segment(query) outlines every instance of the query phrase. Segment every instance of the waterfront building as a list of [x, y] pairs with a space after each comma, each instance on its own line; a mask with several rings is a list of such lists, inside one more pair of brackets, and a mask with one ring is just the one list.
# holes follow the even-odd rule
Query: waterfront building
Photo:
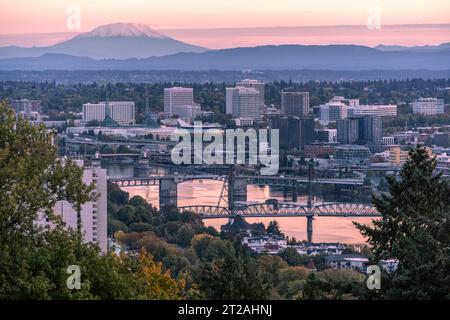
[[92, 103], [87, 103], [82, 105], [82, 120], [85, 124], [91, 121], [97, 121], [101, 122], [108, 118], [120, 125], [133, 125], [136, 123], [135, 116], [135, 103], [132, 101], [102, 101], [104, 102]]

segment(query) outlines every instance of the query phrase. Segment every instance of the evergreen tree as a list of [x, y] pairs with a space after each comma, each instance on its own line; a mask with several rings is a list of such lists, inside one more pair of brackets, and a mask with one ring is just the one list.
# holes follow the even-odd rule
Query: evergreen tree
[[267, 229], [267, 233], [269, 234], [283, 236], [285, 235], [281, 232], [278, 222], [275, 220], [271, 220], [273, 221], [270, 221], [268, 226]]
[[210, 263], [204, 263], [199, 270], [197, 278], [198, 278], [199, 287], [205, 298], [223, 300], [229, 299], [233, 300], [262, 299], [267, 299], [269, 295], [269, 284], [264, 283], [265, 276], [258, 266], [256, 260], [243, 248], [236, 245], [234, 249], [226, 252], [223, 258], [217, 259]]
[[441, 174], [435, 173], [436, 160], [430, 157], [424, 147], [419, 146], [409, 152], [409, 158], [401, 170], [399, 179], [388, 177], [389, 193], [373, 198], [373, 202], [382, 216], [380, 220], [375, 220], [373, 227], [356, 223], [357, 227], [373, 248], [375, 262], [388, 258], [399, 259], [399, 268], [395, 273], [382, 281], [381, 298], [394, 299], [450, 299], [450, 188], [448, 183], [444, 181]]

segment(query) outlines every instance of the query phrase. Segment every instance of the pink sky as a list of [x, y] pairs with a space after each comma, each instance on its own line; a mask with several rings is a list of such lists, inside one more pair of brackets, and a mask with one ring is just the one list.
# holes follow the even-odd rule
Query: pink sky
[[[117, 0], [16, 0], [0, 2], [0, 46], [16, 44], [26, 46], [52, 44], [72, 36], [77, 33], [88, 31], [99, 25], [115, 22], [133, 22], [146, 24], [180, 40], [212, 48], [290, 43], [307, 44], [351, 43], [368, 45], [387, 44], [417, 45], [428, 44], [436, 44], [450, 41], [450, 0], [310, 0], [246, 0]], [[68, 22], [73, 15], [73, 5], [80, 10], [80, 28], [71, 28]], [[377, 16], [381, 29], [367, 29], [367, 22], [372, 21]], [[342, 27], [300, 28], [307, 26], [338, 26], [336, 25], [353, 27]], [[417, 25], [412, 27], [405, 27], [401, 25]]]

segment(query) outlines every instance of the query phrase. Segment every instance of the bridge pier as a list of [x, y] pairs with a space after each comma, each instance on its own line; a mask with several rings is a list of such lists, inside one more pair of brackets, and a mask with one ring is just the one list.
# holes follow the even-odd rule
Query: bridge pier
[[298, 189], [296, 185], [294, 188], [293, 186], [292, 195], [292, 202], [296, 203], [298, 199]]
[[288, 187], [284, 186], [283, 189], [283, 197], [286, 198], [288, 197]]
[[175, 178], [166, 178], [162, 177], [160, 180], [159, 187], [159, 202], [160, 208], [171, 205], [177, 206], [177, 184], [175, 180]]
[[233, 199], [229, 199], [229, 203], [233, 202], [233, 205], [235, 201], [247, 201], [247, 180], [246, 178], [234, 177], [234, 183], [230, 186], [233, 190], [233, 192], [228, 194], [230, 195], [232, 194]]
[[313, 239], [313, 215], [311, 214], [307, 216], [307, 241], [310, 245], [312, 243]]

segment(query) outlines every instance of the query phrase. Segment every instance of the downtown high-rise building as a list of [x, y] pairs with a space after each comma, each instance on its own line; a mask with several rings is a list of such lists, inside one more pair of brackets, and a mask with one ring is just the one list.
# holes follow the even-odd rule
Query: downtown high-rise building
[[355, 117], [351, 117], [347, 119], [340, 119], [336, 121], [337, 129], [337, 141], [341, 144], [347, 144], [345, 145], [355, 144], [359, 139], [359, 118]]
[[295, 116], [300, 117], [309, 115], [309, 92], [301, 92], [285, 91], [281, 91], [281, 108], [283, 116]]
[[259, 119], [261, 114], [260, 103], [260, 93], [257, 88], [247, 87], [236, 87], [232, 88], [226, 88], [226, 113], [231, 114], [233, 118], [237, 118], [244, 117], [254, 119]]
[[248, 79], [244, 79], [244, 80], [239, 81], [236, 83], [236, 87], [243, 87], [254, 88], [258, 90], [260, 98], [260, 113], [263, 113], [265, 105], [265, 83], [264, 81]]
[[279, 129], [280, 145], [289, 148], [303, 149], [305, 145], [312, 143], [315, 139], [315, 125], [314, 118], [310, 117], [275, 117], [271, 119], [271, 129]]
[[382, 145], [382, 118], [378, 116], [364, 115], [366, 116], [355, 116], [340, 120], [337, 120], [337, 141], [342, 144], [357, 144], [366, 145], [373, 152], [379, 152]]
[[174, 108], [182, 106], [192, 106], [194, 103], [193, 88], [176, 87], [170, 88], [164, 88], [164, 113], [166, 117], [170, 117], [174, 115]]

